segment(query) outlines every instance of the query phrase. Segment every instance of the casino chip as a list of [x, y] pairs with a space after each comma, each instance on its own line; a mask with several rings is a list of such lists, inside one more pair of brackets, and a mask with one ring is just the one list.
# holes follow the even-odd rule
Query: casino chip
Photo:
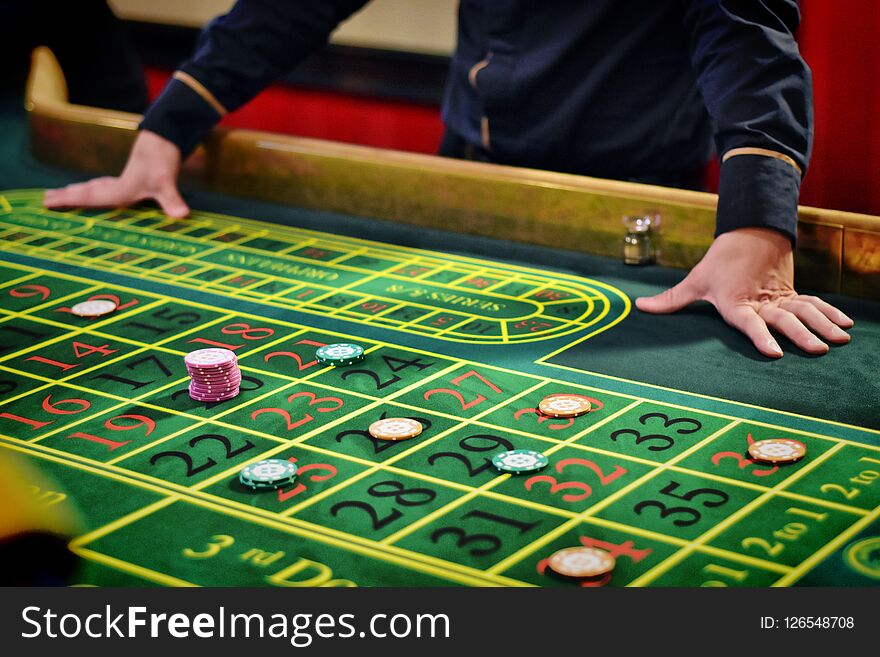
[[418, 421], [408, 418], [386, 418], [372, 423], [368, 429], [369, 433], [374, 437], [381, 440], [388, 440], [393, 441], [404, 440], [415, 437], [422, 433], [423, 429], [423, 425]]
[[767, 439], [758, 441], [749, 446], [748, 450], [749, 454], [754, 460], [767, 463], [778, 464], [782, 464], [795, 462], [803, 458], [806, 454], [807, 450], [805, 445], [801, 442], [789, 439]]
[[554, 394], [545, 397], [539, 404], [539, 411], [546, 416], [562, 418], [576, 417], [585, 414], [591, 410], [591, 403], [587, 398], [581, 395], [573, 394]]
[[363, 360], [365, 351], [363, 347], [359, 345], [350, 343], [336, 343], [323, 346], [317, 349], [316, 354], [316, 358], [320, 363], [338, 366], [350, 365]]
[[188, 367], [204, 369], [213, 369], [231, 365], [237, 362], [237, 358], [234, 352], [228, 349], [218, 348], [204, 348], [188, 353], [185, 358], [185, 362]]
[[237, 387], [227, 391], [210, 391], [206, 392], [195, 389], [191, 386], [189, 388], [189, 396], [194, 400], [208, 403], [212, 403], [226, 401], [237, 397], [240, 391]]
[[543, 454], [534, 450], [522, 449], [516, 449], [496, 454], [492, 459], [493, 466], [500, 471], [515, 474], [526, 473], [540, 470], [548, 465], [548, 458]]
[[256, 462], [244, 467], [239, 474], [239, 480], [242, 485], [254, 489], [276, 489], [293, 482], [297, 471], [297, 466], [289, 461], [281, 459], [267, 459]]
[[190, 397], [195, 400], [208, 403], [226, 401], [239, 395], [242, 376], [237, 363], [237, 357], [233, 351], [221, 348], [207, 348], [194, 351], [187, 354], [184, 360], [191, 379], [189, 390]]
[[615, 559], [609, 552], [597, 548], [585, 547], [573, 547], [559, 550], [549, 557], [548, 565], [555, 572], [564, 576], [581, 578], [594, 577], [611, 572], [614, 568], [616, 563]]
[[93, 318], [100, 317], [112, 313], [117, 309], [117, 305], [111, 301], [98, 299], [100, 300], [91, 300], [75, 304], [71, 309], [72, 314], [80, 317]]

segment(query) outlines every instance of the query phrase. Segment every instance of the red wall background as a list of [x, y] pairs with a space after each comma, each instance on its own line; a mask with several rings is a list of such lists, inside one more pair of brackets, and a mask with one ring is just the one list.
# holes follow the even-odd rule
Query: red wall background
[[[802, 204], [880, 215], [880, 47], [876, 41], [880, 32], [880, 0], [801, 0], [803, 22], [798, 37], [803, 56], [813, 70], [815, 113], [815, 142], [811, 164], [802, 189]], [[380, 147], [428, 153], [435, 153], [443, 133], [438, 107], [278, 86], [268, 89], [252, 102], [224, 119], [223, 124]], [[168, 72], [151, 70], [147, 72], [152, 97], [156, 96], [168, 78]], [[710, 180], [717, 179], [717, 165], [710, 166]]]
[[880, 49], [877, 44], [880, 31], [880, 2], [876, 0], [801, 0], [803, 22], [798, 36], [803, 56], [813, 70], [815, 117], [815, 136], [813, 156], [802, 190], [801, 200], [802, 204], [880, 215]]

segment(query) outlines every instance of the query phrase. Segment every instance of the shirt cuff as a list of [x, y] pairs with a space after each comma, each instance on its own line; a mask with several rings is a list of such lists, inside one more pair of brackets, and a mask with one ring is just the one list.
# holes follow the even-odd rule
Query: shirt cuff
[[790, 163], [776, 158], [757, 155], [739, 155], [728, 159], [721, 166], [715, 236], [740, 228], [753, 227], [775, 229], [787, 235], [794, 245], [797, 235], [797, 212], [801, 175]]
[[220, 113], [215, 109], [197, 92], [179, 79], [172, 79], [146, 113], [139, 128], [153, 132], [172, 142], [180, 149], [182, 159], [186, 159], [211, 130], [221, 117]]

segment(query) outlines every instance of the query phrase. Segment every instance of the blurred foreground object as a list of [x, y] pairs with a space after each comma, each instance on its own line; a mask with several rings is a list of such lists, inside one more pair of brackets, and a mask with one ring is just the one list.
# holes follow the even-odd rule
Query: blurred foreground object
[[77, 558], [67, 547], [69, 539], [78, 532], [79, 520], [66, 494], [60, 491], [57, 485], [22, 458], [11, 455], [4, 450], [0, 455], [0, 586], [52, 586], [65, 585], [77, 562]]

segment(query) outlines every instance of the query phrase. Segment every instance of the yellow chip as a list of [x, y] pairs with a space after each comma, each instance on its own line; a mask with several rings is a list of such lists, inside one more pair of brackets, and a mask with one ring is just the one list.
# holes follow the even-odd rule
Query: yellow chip
[[371, 435], [378, 439], [395, 441], [409, 439], [417, 436], [423, 431], [423, 425], [418, 421], [408, 418], [386, 418], [375, 422], [370, 425], [368, 430]]
[[539, 409], [542, 414], [552, 417], [558, 417], [562, 418], [575, 417], [585, 414], [591, 410], [591, 403], [587, 398], [581, 395], [573, 394], [554, 394], [546, 397], [539, 403]]
[[798, 441], [789, 439], [768, 439], [758, 441], [749, 446], [748, 450], [749, 454], [754, 460], [769, 463], [789, 463], [797, 461], [804, 457], [807, 451], [806, 446], [802, 443]]
[[595, 577], [612, 571], [616, 563], [615, 559], [609, 552], [597, 548], [585, 547], [574, 547], [558, 550], [549, 559], [548, 564], [553, 571], [561, 575], [580, 578], [587, 577]]

